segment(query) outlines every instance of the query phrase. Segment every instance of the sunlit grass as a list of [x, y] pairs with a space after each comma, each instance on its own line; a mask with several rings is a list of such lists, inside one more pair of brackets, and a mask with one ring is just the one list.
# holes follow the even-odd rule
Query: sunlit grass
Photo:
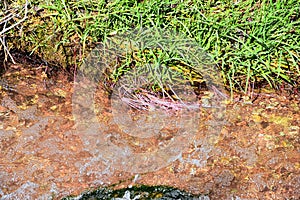
[[19, 44], [19, 48], [41, 54], [51, 48], [55, 51], [59, 51], [69, 56], [68, 64], [80, 64], [85, 57], [94, 46], [106, 38], [132, 29], [156, 27], [159, 29], [174, 30], [188, 38], [192, 38], [211, 55], [214, 62], [221, 73], [224, 83], [232, 91], [236, 90], [245, 92], [249, 92], [249, 87], [259, 87], [266, 84], [277, 89], [283, 82], [293, 85], [299, 84], [300, 68], [300, 1], [293, 0], [274, 1], [270, 0], [254, 1], [250, 0], [242, 1], [216, 1], [212, 0], [200, 1], [185, 1], [167, 0], [159, 2], [154, 0], [138, 1], [127, 0], [109, 1], [75, 1], [53, 0], [40, 1], [31, 0], [30, 14], [23, 27], [19, 26], [5, 34], [9, 43]]

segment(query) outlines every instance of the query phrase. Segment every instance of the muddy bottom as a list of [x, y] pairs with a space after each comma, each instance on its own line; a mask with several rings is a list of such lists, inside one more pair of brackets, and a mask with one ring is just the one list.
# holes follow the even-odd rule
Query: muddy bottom
[[[78, 95], [74, 100], [74, 90], [77, 86], [62, 72], [54, 77], [48, 78], [45, 73], [46, 68], [42, 66], [32, 69], [18, 64], [13, 66], [1, 77], [0, 108], [0, 199], [60, 199], [69, 195], [77, 195], [88, 190], [108, 186], [112, 189], [118, 189], [141, 185], [163, 185], [175, 187], [193, 194], [203, 195], [212, 199], [300, 199], [300, 113], [299, 96], [273, 93], [261, 93], [253, 103], [242, 100], [231, 104], [226, 103], [222, 109], [200, 106], [198, 111], [184, 114], [144, 113], [137, 113], [110, 100], [105, 92], [97, 91], [92, 99], [95, 105], [91, 107], [91, 102], [81, 101]], [[145, 130], [157, 133], [150, 135], [139, 132], [137, 128], [149, 122], [152, 126], [144, 126]], [[121, 114], [128, 113], [126, 120]]]

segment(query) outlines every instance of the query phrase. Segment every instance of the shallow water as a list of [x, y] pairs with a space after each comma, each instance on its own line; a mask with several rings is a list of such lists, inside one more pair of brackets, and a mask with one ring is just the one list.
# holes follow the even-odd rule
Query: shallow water
[[[213, 199], [251, 198], [258, 199], [300, 199], [300, 123], [299, 97], [273, 94], [263, 94], [252, 104], [238, 102], [234, 104], [226, 105], [226, 109], [201, 108], [195, 113], [188, 113], [186, 117], [157, 112], [136, 114], [122, 104], [111, 102], [105, 94], [99, 90], [95, 97], [95, 107], [91, 109], [91, 103], [75, 98], [79, 102], [74, 102], [74, 91], [75, 85], [67, 80], [64, 74], [50, 80], [42, 76], [42, 71], [27, 70], [22, 68], [2, 75], [6, 85], [13, 86], [9, 88], [2, 88], [0, 95], [0, 151], [0, 199], [58, 199], [71, 194], [75, 195], [92, 188], [112, 185], [116, 189], [140, 184], [173, 186], [195, 194], [204, 194]], [[139, 131], [141, 126], [148, 132]], [[124, 120], [124, 113], [128, 114]]]

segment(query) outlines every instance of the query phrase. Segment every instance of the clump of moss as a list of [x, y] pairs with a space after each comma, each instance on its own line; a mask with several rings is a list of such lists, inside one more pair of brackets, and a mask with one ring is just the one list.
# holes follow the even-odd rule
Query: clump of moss
[[144, 200], [151, 199], [169, 200], [178, 199], [182, 199], [182, 200], [186, 199], [190, 200], [195, 199], [199, 199], [199, 197], [209, 197], [202, 195], [193, 195], [184, 191], [175, 188], [164, 186], [152, 186], [140, 185], [142, 186], [138, 186], [116, 190], [112, 190], [107, 188], [102, 188], [84, 193], [76, 197], [67, 197], [62, 199], [65, 200], [70, 200], [74, 199], [78, 200], [95, 199], [103, 200], [118, 199], [146, 199]]

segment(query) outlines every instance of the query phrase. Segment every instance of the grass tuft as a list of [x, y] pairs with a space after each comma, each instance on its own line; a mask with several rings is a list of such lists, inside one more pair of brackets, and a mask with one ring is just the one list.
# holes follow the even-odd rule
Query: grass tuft
[[[299, 87], [300, 65], [300, 2], [296, 0], [290, 0], [274, 1], [270, 0], [220, 1], [211, 0], [201, 1], [182, 1], [170, 0], [160, 1], [150, 0], [144, 1], [122, 0], [113, 1], [55, 0], [40, 1], [36, 0], [30, 0], [28, 8], [28, 16], [25, 21], [6, 31], [2, 31], [0, 37], [5, 37], [7, 44], [0, 47], [8, 52], [14, 47], [37, 54], [48, 60], [56, 61], [67, 67], [73, 65], [79, 66], [92, 49], [106, 38], [132, 29], [147, 28], [156, 28], [162, 30], [174, 30], [188, 38], [192, 38], [211, 55], [215, 64], [221, 72], [224, 82], [231, 91], [241, 91], [247, 93], [250, 89], [262, 87], [266, 84], [274, 88], [280, 88], [283, 83]], [[7, 16], [17, 10], [21, 10], [26, 1], [11, 2], [13, 1], [0, 1], [0, 7], [8, 10], [0, 13], [0, 22], [4, 22]], [[20, 18], [16, 17], [7, 22], [7, 26], [15, 25]]]

